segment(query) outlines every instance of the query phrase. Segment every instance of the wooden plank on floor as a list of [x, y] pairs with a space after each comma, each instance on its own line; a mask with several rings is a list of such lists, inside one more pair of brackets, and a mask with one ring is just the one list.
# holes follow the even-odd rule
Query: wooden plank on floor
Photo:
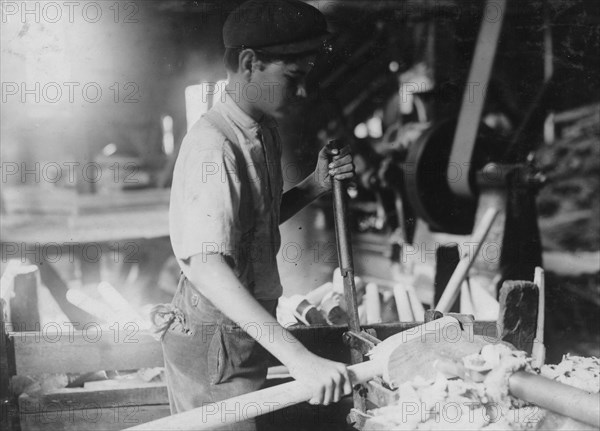
[[95, 388], [64, 388], [40, 395], [32, 395], [22, 394], [19, 398], [19, 408], [22, 413], [30, 414], [41, 411], [71, 410], [82, 410], [90, 407], [99, 408], [130, 405], [160, 405], [169, 403], [166, 382], [157, 382], [108, 389], [99, 390]]
[[132, 331], [103, 329], [99, 326], [89, 326], [87, 331], [68, 331], [65, 327], [62, 333], [53, 333], [49, 331], [17, 333], [13, 332], [9, 334], [9, 340], [13, 344], [16, 370], [16, 374], [20, 375], [80, 373], [103, 370], [126, 370], [164, 366], [161, 344], [147, 331]]

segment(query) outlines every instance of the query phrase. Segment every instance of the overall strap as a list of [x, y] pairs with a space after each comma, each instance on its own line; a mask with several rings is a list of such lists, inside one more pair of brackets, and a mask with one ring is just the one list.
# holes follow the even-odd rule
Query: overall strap
[[229, 140], [229, 141], [233, 143], [232, 149], [236, 158], [236, 163], [240, 177], [244, 185], [247, 185], [249, 177], [247, 170], [247, 166], [242, 149], [240, 147], [239, 141], [233, 128], [228, 123], [223, 116], [223, 115], [213, 110], [210, 110], [201, 117], [207, 121]]
[[232, 143], [232, 149], [235, 155], [238, 177], [241, 182], [242, 192], [240, 207], [244, 209], [244, 214], [250, 214], [250, 217], [245, 217], [243, 221], [243, 232], [245, 232], [254, 225], [252, 192], [250, 188], [251, 181], [250, 180], [251, 176], [248, 172], [248, 164], [245, 160], [244, 154], [236, 134], [233, 128], [228, 123], [222, 115], [214, 110], [210, 110], [202, 117], [214, 127]]
[[239, 146], [239, 142], [235, 133], [233, 129], [227, 122], [222, 115], [214, 110], [210, 110], [202, 116], [212, 125], [223, 134], [226, 138], [237, 146]]

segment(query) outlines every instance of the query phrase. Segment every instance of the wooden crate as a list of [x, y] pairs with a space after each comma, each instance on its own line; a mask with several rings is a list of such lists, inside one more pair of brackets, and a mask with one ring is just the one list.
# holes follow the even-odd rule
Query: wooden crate
[[[56, 389], [34, 395], [21, 394], [17, 398], [9, 393], [8, 405], [15, 408], [4, 409], [5, 416], [13, 415], [12, 426], [23, 431], [44, 430], [118, 430], [170, 415], [166, 385], [162, 383], [147, 383], [125, 384], [105, 389], [89, 388], [66, 388]], [[50, 374], [87, 373], [102, 370], [130, 370], [163, 366], [163, 358], [160, 343], [148, 333], [141, 331], [129, 337], [120, 334], [120, 339], [111, 331], [103, 331], [101, 335], [96, 331], [73, 331], [60, 334], [42, 332], [8, 332], [3, 334], [7, 347], [8, 376], [13, 380], [23, 376], [33, 377]]]

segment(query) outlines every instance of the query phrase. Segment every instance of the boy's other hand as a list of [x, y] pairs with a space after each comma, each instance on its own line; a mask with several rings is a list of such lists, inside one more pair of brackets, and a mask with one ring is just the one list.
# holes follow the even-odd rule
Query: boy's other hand
[[320, 357], [309, 352], [306, 356], [299, 357], [295, 363], [288, 366], [291, 375], [298, 381], [304, 384], [312, 390], [312, 397], [309, 401], [310, 404], [320, 404], [327, 405], [333, 402], [337, 402], [345, 395], [352, 393], [352, 388], [347, 369], [345, 364], [328, 360]]
[[331, 179], [342, 180], [350, 179], [354, 177], [354, 165], [349, 145], [345, 145], [341, 150], [333, 149], [329, 149], [327, 146], [323, 147], [319, 153], [317, 164], [315, 171], [315, 178], [320, 188], [324, 191], [328, 191], [332, 189]]

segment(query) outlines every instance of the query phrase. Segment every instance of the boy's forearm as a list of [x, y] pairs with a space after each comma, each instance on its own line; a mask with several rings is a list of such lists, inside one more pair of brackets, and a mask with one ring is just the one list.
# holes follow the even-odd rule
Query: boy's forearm
[[282, 199], [280, 215], [280, 224], [282, 224], [310, 203], [327, 192], [328, 190], [318, 185], [315, 179], [315, 174], [313, 173], [307, 177], [297, 185], [283, 194]]
[[192, 257], [190, 280], [194, 286], [228, 317], [243, 329], [250, 328], [249, 335], [256, 339], [261, 345], [284, 364], [289, 365], [308, 352], [306, 348], [294, 338], [292, 334], [280, 325], [274, 317], [264, 309], [240, 282], [221, 255], [216, 254], [212, 255], [199, 255]]

